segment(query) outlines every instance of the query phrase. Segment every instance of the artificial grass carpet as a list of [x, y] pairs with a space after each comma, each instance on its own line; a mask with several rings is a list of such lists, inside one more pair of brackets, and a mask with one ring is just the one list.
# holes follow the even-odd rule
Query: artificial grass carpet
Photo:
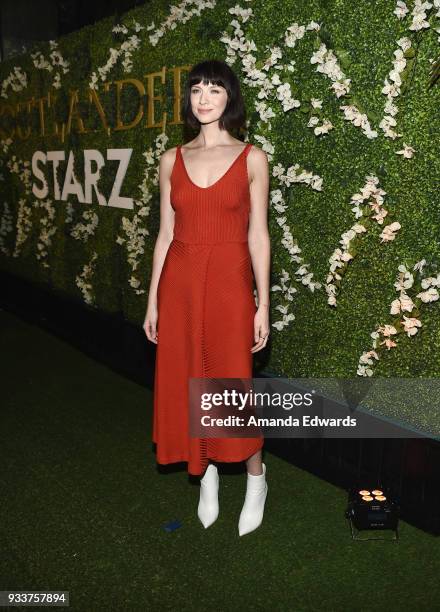
[[[344, 513], [347, 497], [346, 492], [266, 453], [268, 493], [263, 523], [257, 531], [239, 538], [237, 525], [245, 493], [245, 473], [220, 473], [220, 516], [206, 531], [197, 518], [198, 480], [189, 478], [183, 463], [159, 473], [151, 440], [152, 416], [152, 392], [126, 379], [47, 332], [1, 310], [0, 321], [3, 360], [1, 447], [2, 451], [0, 528], [1, 532], [0, 590], [69, 590], [71, 610], [201, 610], [211, 606], [223, 610], [366, 610], [432, 610], [440, 604], [440, 549], [438, 539], [400, 521], [400, 543], [382, 541], [352, 542]], [[165, 523], [178, 519], [183, 525], [170, 533], [164, 530]]]

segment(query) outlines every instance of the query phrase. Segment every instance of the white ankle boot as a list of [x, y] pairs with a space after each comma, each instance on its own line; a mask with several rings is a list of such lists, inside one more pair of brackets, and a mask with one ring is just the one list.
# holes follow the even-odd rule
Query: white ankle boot
[[200, 496], [198, 508], [198, 516], [200, 520], [205, 528], [209, 527], [217, 519], [219, 512], [218, 494], [219, 484], [219, 479], [217, 467], [214, 464], [210, 463], [207, 468], [203, 477], [200, 481]]
[[264, 511], [264, 507], [266, 499], [268, 488], [266, 481], [266, 467], [264, 463], [262, 465], [263, 473], [260, 475], [254, 475], [247, 473], [247, 487], [245, 501], [240, 515], [238, 528], [240, 537], [258, 528], [262, 522]]

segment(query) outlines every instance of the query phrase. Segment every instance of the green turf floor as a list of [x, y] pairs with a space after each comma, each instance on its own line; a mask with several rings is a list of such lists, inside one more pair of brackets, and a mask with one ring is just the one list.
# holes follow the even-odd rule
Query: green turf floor
[[[0, 559], [0, 590], [69, 590], [72, 610], [151, 610], [239, 610], [339, 611], [370, 610], [429, 611], [440, 609], [440, 540], [401, 521], [399, 542], [352, 541], [344, 515], [347, 493], [266, 453], [267, 476], [269, 488], [263, 524], [257, 531], [239, 538], [237, 525], [245, 490], [245, 473], [220, 474], [220, 516], [206, 531], [197, 519], [198, 487], [183, 468], [159, 474], [151, 440], [152, 418], [152, 392], [124, 378], [38, 327], [33, 326], [4, 311], [0, 311], [2, 365]], [[177, 518], [183, 526], [168, 534], [162, 525]]]

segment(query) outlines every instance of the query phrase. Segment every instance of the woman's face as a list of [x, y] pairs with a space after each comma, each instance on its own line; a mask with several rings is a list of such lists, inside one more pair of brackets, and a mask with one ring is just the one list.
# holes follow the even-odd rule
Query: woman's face
[[225, 88], [221, 86], [212, 84], [204, 85], [202, 81], [198, 84], [192, 86], [190, 96], [192, 112], [197, 119], [202, 123], [210, 123], [219, 119], [222, 115], [226, 107], [228, 99], [227, 92]]

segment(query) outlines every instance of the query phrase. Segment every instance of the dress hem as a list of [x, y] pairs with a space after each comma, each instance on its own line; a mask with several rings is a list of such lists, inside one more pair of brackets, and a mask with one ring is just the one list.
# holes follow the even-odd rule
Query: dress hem
[[[226, 463], [235, 462], [239, 462], [247, 460], [251, 455], [235, 457], [225, 457], [209, 456], [206, 458], [220, 463], [224, 462]], [[161, 465], [167, 465], [180, 462], [184, 462], [189, 463], [189, 460], [187, 456], [185, 457], [180, 456], [173, 458], [161, 458], [160, 460], [156, 456], [156, 462]], [[192, 475], [198, 475], [202, 472], [188, 472]], [[262, 449], [263, 445], [254, 451], [255, 452]]]

